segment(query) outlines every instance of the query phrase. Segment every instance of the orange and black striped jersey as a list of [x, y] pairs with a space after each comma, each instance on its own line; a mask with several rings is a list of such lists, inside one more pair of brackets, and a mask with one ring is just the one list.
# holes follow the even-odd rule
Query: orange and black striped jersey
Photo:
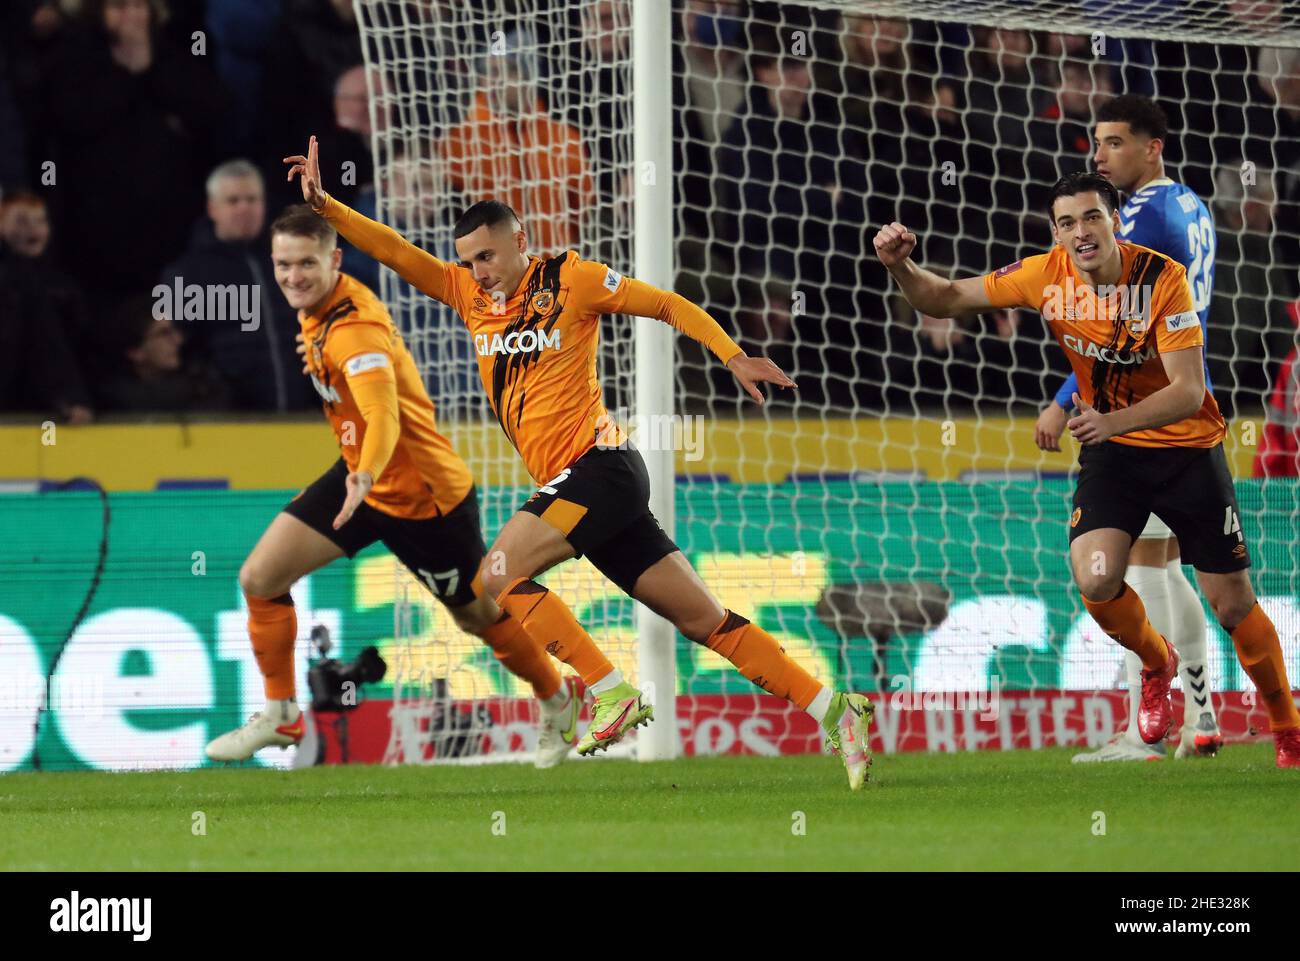
[[[1057, 245], [1047, 254], [1028, 257], [984, 276], [984, 290], [994, 307], [1020, 307], [1038, 310], [1061, 345], [1078, 379], [1081, 398], [1102, 413], [1135, 405], [1170, 383], [1159, 354], [1203, 346], [1203, 331], [1193, 305], [1184, 267], [1170, 257], [1134, 244], [1119, 242], [1122, 280], [1111, 289], [1095, 289], [1080, 277], [1064, 247]], [[1192, 416], [1165, 426], [1140, 430], [1112, 438], [1117, 443], [1139, 446], [1212, 447], [1221, 442], [1227, 428], [1215, 400], [1207, 389], [1200, 407]]]
[[324, 304], [311, 313], [299, 311], [299, 323], [307, 346], [306, 363], [349, 470], [370, 470], [374, 482], [365, 502], [389, 515], [421, 520], [451, 511], [462, 501], [474, 483], [469, 468], [437, 428], [435, 412], [415, 364], [385, 306], [368, 287], [346, 274], [342, 274]]
[[531, 257], [517, 289], [506, 300], [495, 299], [480, 288], [469, 269], [440, 260], [414, 246], [388, 227], [364, 217], [330, 198], [321, 214], [351, 243], [396, 271], [425, 294], [454, 308], [472, 334], [480, 376], [497, 419], [538, 484], [547, 482], [597, 444], [620, 444], [624, 437], [605, 409], [596, 371], [601, 314], [624, 313], [659, 318], [702, 343], [725, 364], [742, 351], [708, 314], [678, 295], [624, 276], [602, 264], [582, 260], [574, 250], [553, 258]]

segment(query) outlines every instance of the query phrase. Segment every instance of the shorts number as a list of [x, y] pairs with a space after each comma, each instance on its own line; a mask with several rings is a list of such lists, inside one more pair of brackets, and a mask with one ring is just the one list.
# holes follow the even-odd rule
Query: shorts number
[[[451, 569], [442, 572], [434, 573], [419, 568], [418, 572], [429, 588], [436, 596], [443, 597], [454, 595], [459, 581], [459, 573], [457, 569]], [[444, 579], [448, 582], [445, 590], [440, 590], [438, 582]]]
[[539, 492], [550, 495], [556, 494], [555, 486], [563, 482], [570, 476], [571, 468], [565, 468], [560, 474], [539, 488]]
[[1231, 506], [1225, 507], [1225, 517], [1223, 535], [1229, 535], [1236, 533], [1239, 541], [1243, 540], [1239, 521], [1236, 513]]

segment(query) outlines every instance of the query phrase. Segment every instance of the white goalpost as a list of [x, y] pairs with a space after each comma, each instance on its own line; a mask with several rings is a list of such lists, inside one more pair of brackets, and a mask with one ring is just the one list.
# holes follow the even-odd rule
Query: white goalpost
[[[1231, 422], [1225, 446], [1235, 475], [1261, 602], [1278, 627], [1291, 677], [1300, 673], [1300, 501], [1294, 479], [1251, 477], [1280, 363], [1297, 341], [1284, 309], [1300, 294], [1300, 10], [1273, 0], [1025, 0], [718, 2], [711, 0], [480, 0], [474, 4], [355, 0], [369, 73], [377, 217], [437, 256], [454, 257], [450, 228], [465, 205], [491, 195], [515, 205], [537, 254], [578, 253], [691, 299], [715, 316], [749, 352], [770, 355], [800, 386], [759, 408], [740, 399], [727, 372], [696, 345], [654, 319], [604, 318], [599, 373], [610, 412], [641, 425], [673, 424], [633, 435], [651, 470], [652, 509], [723, 603], [766, 627], [803, 666], [824, 682], [878, 695], [880, 748], [946, 750], [1101, 744], [1124, 720], [1122, 653], [1086, 616], [1065, 565], [1073, 448], [1051, 455], [1033, 446], [1033, 420], [1069, 370], [1037, 318], [1004, 312], [955, 320], [919, 316], [902, 302], [870, 250], [879, 223], [896, 218], [919, 230], [926, 266], [963, 276], [992, 270], [1051, 244], [1040, 198], [1059, 173], [1091, 167], [1091, 115], [1101, 101], [1127, 91], [1155, 97], [1170, 114], [1169, 175], [1193, 187], [1214, 214], [1218, 253], [1207, 349], [1213, 387]], [[720, 752], [783, 753], [818, 750], [820, 738], [805, 717], [757, 691], [718, 656], [687, 642], [579, 558], [544, 576], [624, 674], [652, 693], [658, 719], [622, 752], [647, 760]], [[526, 690], [401, 570], [393, 637], [379, 642], [392, 668], [391, 762], [524, 759], [533, 746], [535, 714]], [[467, 333], [457, 317], [383, 271], [380, 289], [424, 373], [442, 425], [476, 474], [488, 542], [533, 487], [483, 397]], [[1228, 741], [1248, 740], [1267, 727], [1225, 633], [1209, 619], [1211, 684]]]
[[[659, 287], [672, 290], [674, 279], [672, 195], [672, 87], [662, 81], [671, 74], [672, 5], [652, 0], [634, 0], [632, 33], [635, 207], [635, 277]], [[648, 761], [674, 758], [677, 754], [675, 630], [669, 622], [643, 606], [637, 606], [639, 680], [655, 706], [658, 719], [638, 738], [638, 759]], [[635, 339], [636, 374], [635, 409], [643, 417], [656, 418], [674, 414], [674, 331], [653, 318], [638, 318]], [[674, 455], [664, 444], [644, 449], [651, 490], [650, 509], [667, 532], [675, 530]]]

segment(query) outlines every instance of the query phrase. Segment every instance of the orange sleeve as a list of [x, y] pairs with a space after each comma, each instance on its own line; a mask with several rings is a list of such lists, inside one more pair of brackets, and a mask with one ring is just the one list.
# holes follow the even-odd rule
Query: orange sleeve
[[584, 296], [584, 302], [598, 313], [609, 314], [624, 313], [658, 319], [702, 344], [725, 364], [741, 353], [741, 349], [709, 314], [680, 295], [622, 275], [604, 264], [574, 258], [570, 266], [578, 288]]
[[400, 433], [396, 381], [392, 367], [368, 371], [363, 375], [348, 378], [348, 385], [365, 422], [366, 428], [356, 470], [368, 472], [376, 482], [386, 467], [396, 447]]
[[1043, 289], [1045, 282], [1045, 269], [1048, 255], [1035, 255], [1017, 261], [985, 275], [983, 279], [985, 294], [994, 308], [1021, 307], [1038, 310], [1041, 306]]
[[376, 323], [351, 323], [337, 328], [330, 334], [326, 349], [328, 361], [343, 372], [349, 389], [365, 424], [365, 429], [356, 471], [368, 471], [376, 482], [387, 466], [396, 447], [400, 432], [399, 406], [395, 371], [389, 331]]
[[704, 346], [724, 364], [742, 353], [741, 349], [707, 312], [675, 292], [667, 291], [628, 277], [625, 284], [625, 292], [620, 312], [659, 319]]
[[1155, 338], [1157, 349], [1161, 354], [1204, 345], [1204, 336], [1199, 317], [1194, 308], [1185, 270], [1181, 265], [1171, 262], [1157, 284], [1151, 307], [1151, 321], [1156, 325]]
[[409, 283], [428, 296], [461, 311], [460, 285], [456, 266], [439, 259], [412, 244], [393, 229], [362, 215], [327, 195], [325, 206], [318, 213], [332, 225], [342, 236], [365, 254], [390, 267]]

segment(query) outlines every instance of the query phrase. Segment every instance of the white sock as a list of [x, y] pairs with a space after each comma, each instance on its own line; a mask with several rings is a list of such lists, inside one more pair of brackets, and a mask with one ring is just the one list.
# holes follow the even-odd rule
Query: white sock
[[820, 724], [824, 723], [825, 717], [830, 707], [833, 695], [832, 691], [829, 687], [823, 686], [805, 710], [815, 720]]
[[543, 711], [549, 714], [557, 714], [564, 710], [569, 704], [570, 692], [568, 686], [563, 682], [557, 692], [550, 697], [540, 701]]
[[594, 695], [598, 695], [608, 691], [623, 683], [624, 679], [622, 674], [618, 669], [614, 669], [606, 676], [593, 684], [589, 688]]
[[[1148, 618], [1154, 629], [1178, 649], [1181, 657], [1182, 640], [1175, 631], [1170, 599], [1167, 568], [1163, 567], [1152, 567], [1140, 565], [1129, 565], [1124, 579], [1142, 601]], [[1129, 695], [1129, 721], [1126, 735], [1137, 744], [1141, 742], [1137, 724], [1137, 710], [1140, 699], [1140, 680], [1141, 662], [1135, 653], [1126, 650], [1126, 665], [1130, 688]]]
[[1140, 675], [1142, 664], [1140, 658], [1134, 652], [1125, 650], [1125, 664], [1128, 689], [1128, 723], [1125, 733], [1125, 738], [1135, 744], [1143, 743], [1137, 726], [1137, 714], [1140, 701], [1141, 680]]
[[1173, 560], [1167, 566], [1167, 579], [1174, 632], [1178, 638], [1177, 647], [1180, 657], [1179, 675], [1184, 693], [1184, 708], [1183, 729], [1193, 728], [1203, 712], [1215, 715], [1209, 674], [1206, 619], [1200, 598], [1183, 572], [1181, 560]]

